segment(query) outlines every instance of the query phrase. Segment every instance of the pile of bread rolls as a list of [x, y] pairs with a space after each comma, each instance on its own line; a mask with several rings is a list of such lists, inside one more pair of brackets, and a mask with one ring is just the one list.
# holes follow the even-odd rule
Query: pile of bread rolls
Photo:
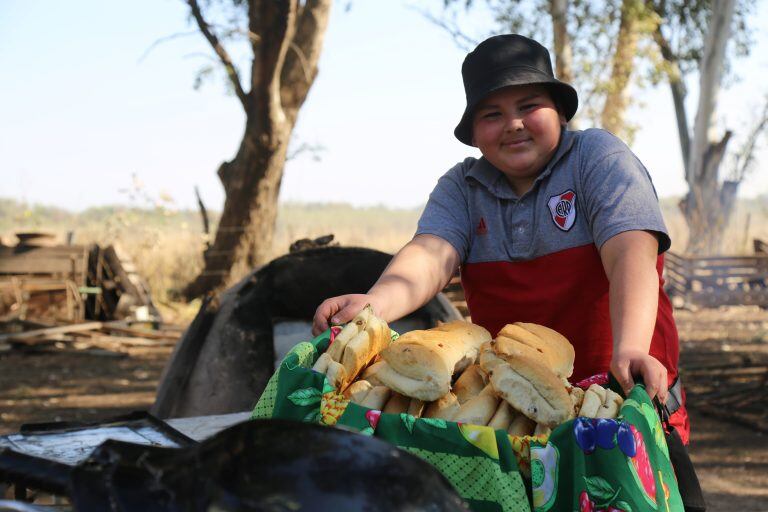
[[317, 360], [312, 369], [326, 375], [328, 382], [335, 388], [339, 390], [345, 390], [359, 373], [371, 363], [376, 356], [390, 344], [391, 338], [389, 326], [385, 322], [374, 315], [371, 306], [367, 305], [352, 321], [347, 324], [335, 338], [326, 351]]
[[541, 325], [519, 322], [505, 326], [494, 339], [486, 329], [468, 322], [458, 321], [442, 324], [433, 329], [409, 331], [390, 344], [389, 327], [367, 307], [341, 331], [312, 369], [326, 373], [329, 382], [354, 403], [386, 413], [407, 413], [416, 417], [435, 418], [502, 429], [515, 436], [546, 434], [554, 427], [578, 415], [605, 418], [616, 417], [622, 399], [611, 391], [594, 384], [585, 392], [567, 382], [573, 371], [574, 349], [567, 339], [555, 331]]

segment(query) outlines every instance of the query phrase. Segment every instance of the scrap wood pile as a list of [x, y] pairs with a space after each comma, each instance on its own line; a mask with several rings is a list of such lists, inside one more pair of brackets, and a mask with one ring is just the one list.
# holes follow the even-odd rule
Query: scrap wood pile
[[99, 320], [129, 319], [160, 321], [160, 316], [153, 302], [147, 285], [136, 272], [133, 264], [112, 245], [104, 247], [97, 245], [54, 245], [52, 236], [38, 233], [17, 233], [19, 243], [15, 246], [0, 246], [0, 320], [46, 319], [52, 321], [80, 322], [86, 319]]
[[677, 310], [675, 316], [681, 340], [680, 361], [680, 373], [686, 393], [687, 406], [702, 413], [745, 426], [759, 432], [768, 432], [768, 397], [765, 391], [768, 381], [768, 311], [755, 305], [693, 311]]
[[699, 410], [703, 413], [743, 425], [761, 432], [768, 432], [768, 395], [765, 391], [768, 386], [768, 353], [765, 342], [752, 340], [746, 342], [714, 341], [698, 342], [695, 350], [685, 350], [681, 359], [681, 374], [686, 390], [688, 407]]
[[14, 320], [0, 323], [0, 354], [11, 352], [33, 353], [74, 352], [91, 355], [114, 357], [123, 357], [130, 354], [135, 350], [144, 351], [158, 349], [167, 351], [177, 342], [181, 334], [181, 328], [162, 324], [159, 329], [149, 329], [122, 321], [73, 323], [60, 325], [48, 325], [25, 321]]

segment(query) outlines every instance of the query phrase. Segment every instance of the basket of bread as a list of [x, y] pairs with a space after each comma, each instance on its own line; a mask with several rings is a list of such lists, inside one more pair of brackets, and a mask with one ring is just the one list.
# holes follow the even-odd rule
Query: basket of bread
[[679, 499], [660, 423], [643, 387], [638, 385], [626, 399], [609, 387], [595, 383], [572, 385], [568, 380], [573, 370], [575, 351], [566, 338], [545, 326], [521, 322], [509, 323], [494, 336], [481, 326], [462, 321], [441, 324], [432, 329], [411, 331], [398, 336], [368, 306], [343, 328], [333, 327], [310, 342], [299, 343], [283, 360], [254, 409], [253, 418], [277, 417], [331, 425], [373, 435], [424, 458], [443, 473], [473, 510], [665, 510]]

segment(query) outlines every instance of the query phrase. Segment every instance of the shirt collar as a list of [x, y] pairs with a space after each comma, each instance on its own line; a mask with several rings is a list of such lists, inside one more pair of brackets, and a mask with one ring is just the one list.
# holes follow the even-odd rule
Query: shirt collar
[[[467, 173], [467, 177], [470, 177], [477, 181], [489, 190], [493, 194], [502, 199], [519, 199], [502, 172], [500, 171], [483, 157], [480, 157], [473, 165]], [[544, 169], [537, 177], [535, 183], [542, 181], [551, 174], [555, 166], [572, 147], [576, 137], [574, 132], [564, 129], [555, 154], [546, 165]]]

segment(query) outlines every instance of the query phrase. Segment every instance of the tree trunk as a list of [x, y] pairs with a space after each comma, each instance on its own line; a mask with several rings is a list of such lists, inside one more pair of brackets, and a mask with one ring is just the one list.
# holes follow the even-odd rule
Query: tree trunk
[[619, 31], [612, 63], [612, 70], [605, 101], [601, 116], [601, 124], [603, 128], [620, 137], [626, 138], [630, 135], [625, 128], [625, 114], [628, 103], [628, 89], [633, 68], [634, 59], [637, 53], [637, 46], [642, 18], [645, 14], [645, 3], [640, 0], [623, 0], [622, 4]]
[[[690, 136], [688, 124], [688, 117], [685, 105], [685, 100], [687, 93], [677, 58], [672, 50], [671, 46], [661, 30], [661, 23], [657, 22], [653, 33], [653, 37], [659, 48], [662, 58], [667, 62], [667, 78], [669, 82], [675, 111], [680, 145], [684, 167], [686, 174], [690, 164], [689, 160], [690, 154]], [[661, 13], [657, 13], [661, 19]]]
[[225, 190], [225, 203], [213, 245], [204, 252], [204, 267], [202, 273], [184, 290], [184, 295], [189, 299], [232, 285], [254, 268], [267, 262], [271, 254], [280, 185], [290, 139], [301, 107], [318, 72], [317, 66], [328, 21], [332, 0], [274, 0], [249, 2], [249, 32], [253, 54], [250, 89], [247, 93], [243, 89], [238, 72], [226, 51], [204, 18], [196, 0], [187, 0], [199, 27], [223, 64], [246, 113], [246, 126], [242, 142], [234, 160], [221, 164], [218, 173]]
[[258, 144], [261, 137], [246, 133], [240, 149], [234, 159], [221, 165], [218, 173], [225, 190], [226, 198], [213, 245], [204, 254], [204, 270], [185, 290], [185, 296], [195, 297], [215, 289], [231, 286], [255, 267], [267, 261], [271, 252], [277, 209], [277, 201], [288, 144], [293, 127], [286, 124], [278, 130], [284, 134], [274, 146]]
[[[552, 21], [555, 61], [555, 70], [558, 79], [569, 84], [573, 84], [574, 80], [573, 71], [573, 58], [571, 41], [567, 26], [569, 0], [549, 0], [549, 4], [550, 16]], [[578, 120], [575, 118], [569, 122], [569, 128], [574, 130], [578, 129]]]
[[690, 149], [689, 165], [685, 174], [690, 190], [680, 205], [690, 230], [687, 252], [700, 255], [717, 253], [720, 249], [724, 232], [732, 212], [733, 199], [738, 191], [738, 183], [732, 183], [726, 187], [721, 187], [719, 180], [719, 171], [731, 133], [727, 132], [719, 142], [715, 133], [714, 118], [723, 71], [726, 46], [731, 34], [735, 0], [714, 0], [712, 7], [712, 13], [699, 70], [700, 74], [700, 92], [697, 112]]

